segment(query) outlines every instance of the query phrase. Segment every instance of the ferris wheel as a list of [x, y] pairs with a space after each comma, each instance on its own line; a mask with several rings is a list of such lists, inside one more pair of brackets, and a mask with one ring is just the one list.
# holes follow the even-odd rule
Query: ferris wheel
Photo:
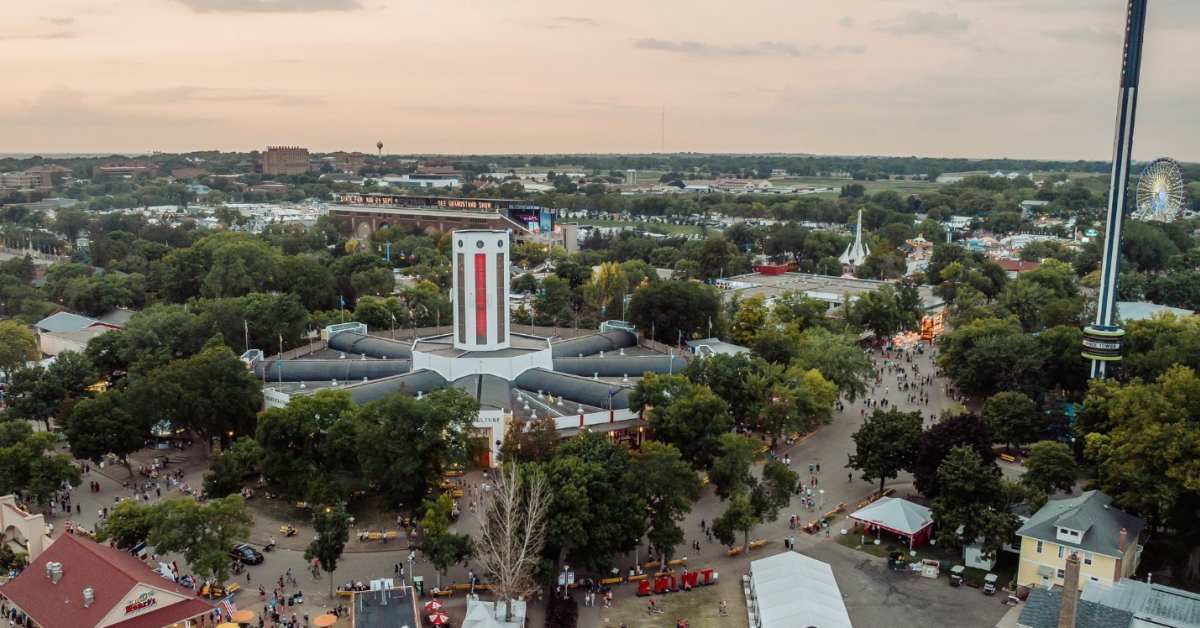
[[1136, 207], [1133, 213], [1134, 218], [1146, 221], [1172, 222], [1180, 215], [1185, 205], [1185, 188], [1181, 167], [1171, 158], [1159, 158], [1149, 164], [1139, 178], [1136, 191]]

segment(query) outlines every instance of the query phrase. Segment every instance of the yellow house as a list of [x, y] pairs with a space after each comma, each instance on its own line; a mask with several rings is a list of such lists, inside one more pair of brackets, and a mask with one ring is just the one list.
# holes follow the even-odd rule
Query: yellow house
[[1020, 562], [1017, 577], [1017, 585], [1050, 587], [1063, 584], [1067, 556], [1074, 552], [1080, 555], [1079, 589], [1089, 582], [1112, 584], [1134, 573], [1139, 561], [1142, 548], [1137, 542], [1145, 525], [1143, 521], [1112, 506], [1112, 498], [1098, 491], [1088, 491], [1079, 496], [1049, 501], [1017, 531], [1020, 541]]

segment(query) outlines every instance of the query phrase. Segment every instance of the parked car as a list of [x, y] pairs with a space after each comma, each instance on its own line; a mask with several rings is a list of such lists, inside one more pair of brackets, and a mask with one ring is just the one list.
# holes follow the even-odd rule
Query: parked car
[[239, 544], [230, 550], [230, 554], [232, 558], [244, 564], [253, 565], [257, 565], [264, 562], [264, 557], [262, 553], [247, 544]]

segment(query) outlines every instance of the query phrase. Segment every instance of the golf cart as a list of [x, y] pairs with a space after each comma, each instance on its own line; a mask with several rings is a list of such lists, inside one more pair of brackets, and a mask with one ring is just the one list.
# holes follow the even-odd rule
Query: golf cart
[[997, 586], [998, 576], [993, 573], [987, 573], [984, 578], [984, 583], [982, 591], [986, 595], [994, 595], [997, 590]]
[[965, 568], [963, 565], [954, 565], [950, 570], [949, 582], [950, 586], [955, 587], [961, 586], [964, 580]]

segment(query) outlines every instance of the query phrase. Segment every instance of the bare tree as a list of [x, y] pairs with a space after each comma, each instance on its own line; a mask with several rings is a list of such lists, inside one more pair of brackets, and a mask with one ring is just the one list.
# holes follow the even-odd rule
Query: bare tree
[[493, 491], [489, 492], [482, 506], [481, 528], [474, 538], [475, 558], [482, 570], [494, 583], [494, 590], [505, 605], [505, 621], [512, 621], [511, 600], [531, 595], [538, 587], [533, 575], [540, 560], [544, 542], [549, 498], [545, 482], [540, 473], [528, 469], [523, 472], [512, 463], [499, 470]]

